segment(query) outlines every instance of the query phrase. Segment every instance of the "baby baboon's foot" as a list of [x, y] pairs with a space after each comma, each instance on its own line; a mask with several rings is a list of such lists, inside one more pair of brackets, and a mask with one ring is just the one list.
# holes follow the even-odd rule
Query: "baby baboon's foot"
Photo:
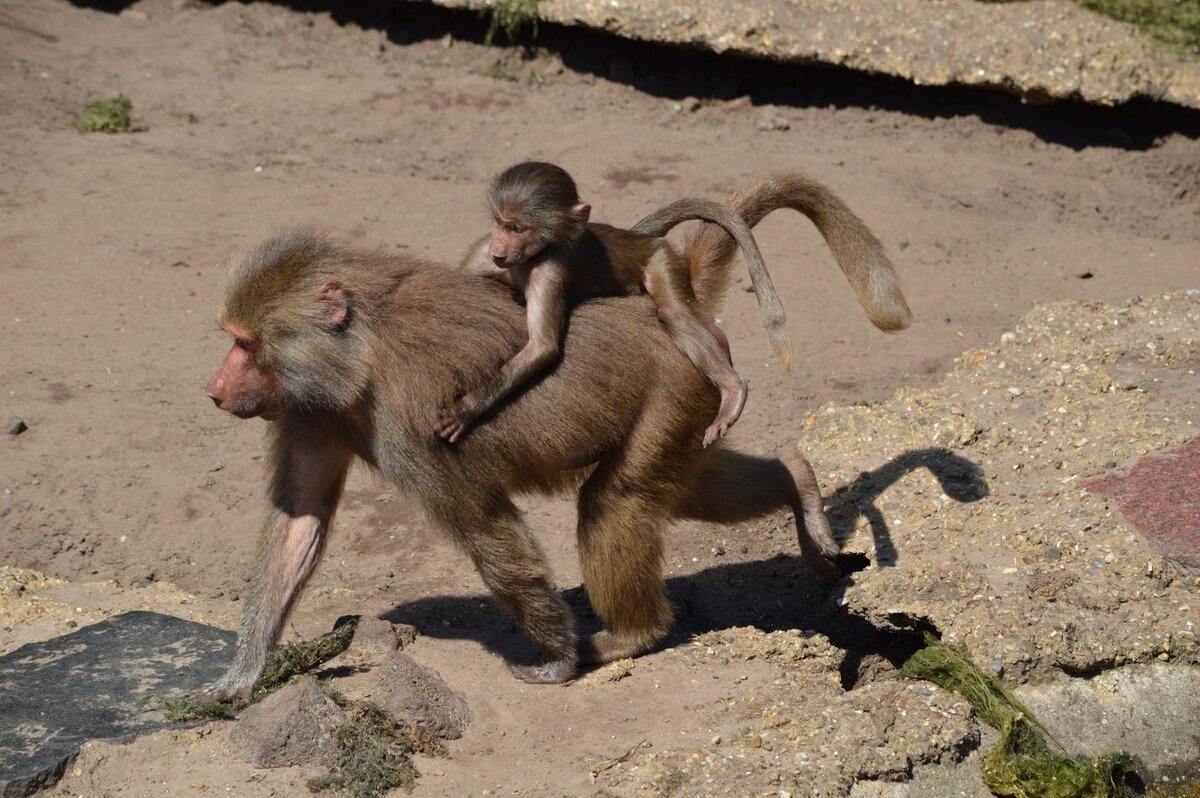
[[748, 393], [748, 382], [740, 377], [733, 384], [720, 387], [721, 401], [719, 411], [713, 422], [706, 430], [703, 445], [705, 449], [719, 438], [723, 437], [737, 420], [745, 406]]

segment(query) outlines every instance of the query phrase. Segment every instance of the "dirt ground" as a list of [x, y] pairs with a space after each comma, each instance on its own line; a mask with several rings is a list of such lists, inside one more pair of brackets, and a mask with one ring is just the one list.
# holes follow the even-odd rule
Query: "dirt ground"
[[[874, 229], [894, 255], [917, 320], [912, 330], [888, 337], [869, 326], [814, 228], [802, 217], [777, 213], [755, 231], [788, 311], [800, 366], [786, 375], [772, 359], [751, 294], [735, 290], [720, 318], [752, 390], [746, 412], [728, 440], [737, 449], [766, 454], [794, 444], [805, 414], [825, 402], [879, 401], [901, 386], [926, 386], [941, 379], [957, 354], [995, 339], [1037, 302], [1079, 298], [1115, 300], [1197, 286], [1200, 261], [1200, 143], [1196, 118], [1174, 114], [1166, 124], [1112, 112], [1022, 108], [1016, 100], [850, 87], [849, 102], [832, 95], [833, 72], [788, 72], [797, 102], [775, 84], [767, 106], [742, 72], [732, 87], [705, 62], [683, 68], [665, 51], [639, 51], [634, 59], [605, 39], [582, 38], [527, 60], [400, 19], [389, 33], [280, 5], [142, 0], [115, 14], [51, 0], [10, 0], [0, 12], [0, 261], [7, 301], [0, 322], [0, 418], [21, 417], [30, 429], [0, 442], [0, 564], [28, 567], [78, 583], [117, 580], [124, 589], [175, 582], [218, 618], [233, 618], [248, 575], [263, 495], [263, 425], [218, 413], [201, 389], [228, 345], [213, 320], [217, 288], [229, 256], [280, 229], [316, 225], [340, 237], [453, 263], [486, 227], [483, 185], [496, 170], [525, 157], [556, 161], [572, 171], [597, 219], [626, 224], [683, 193], [719, 196], [765, 170], [802, 169], [830, 184]], [[360, 469], [354, 472], [325, 560], [293, 617], [287, 638], [323, 632], [342, 612], [384, 613], [422, 629], [412, 656], [437, 670], [473, 709], [474, 722], [446, 759], [424, 761], [416, 795], [593, 793], [585, 758], [617, 756], [638, 741], [707, 742], [715, 733], [687, 708], [719, 699], [723, 690], [664, 658], [653, 666], [653, 688], [634, 691], [538, 688], [514, 682], [500, 653], [528, 656], [526, 646], [485, 594], [472, 569], [404, 497]], [[195, 783], [237, 794], [293, 794], [297, 783], [275, 774], [265, 781], [214, 754], [179, 767], [146, 761], [180, 745], [160, 736], [154, 745], [120, 748], [78, 793], [135, 795], [192, 794]], [[736, 529], [680, 524], [669, 533], [666, 571], [686, 578], [710, 567], [719, 548], [725, 565], [796, 553], [782, 517]], [[570, 502], [530, 500], [524, 506], [564, 588], [580, 584]], [[87, 102], [121, 92], [133, 99], [136, 131], [121, 135], [80, 135], [71, 124]], [[12, 628], [0, 630], [0, 653], [22, 641]], [[746, 679], [770, 679], [765, 666], [746, 664]]]

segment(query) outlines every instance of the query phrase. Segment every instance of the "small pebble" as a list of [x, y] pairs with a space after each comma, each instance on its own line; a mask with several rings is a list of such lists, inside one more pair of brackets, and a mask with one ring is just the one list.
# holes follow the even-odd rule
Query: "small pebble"
[[773, 131], [786, 131], [790, 129], [790, 123], [782, 117], [772, 115], [760, 118], [755, 127], [760, 131], [772, 132]]
[[14, 417], [10, 419], [7, 428], [8, 435], [18, 435], [24, 432], [28, 429], [28, 426], [24, 420], [18, 417]]

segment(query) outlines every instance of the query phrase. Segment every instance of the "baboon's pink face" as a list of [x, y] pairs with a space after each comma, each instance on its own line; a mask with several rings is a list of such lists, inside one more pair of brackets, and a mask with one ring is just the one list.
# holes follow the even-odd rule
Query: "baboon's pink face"
[[259, 362], [259, 343], [253, 334], [235, 323], [226, 321], [222, 326], [234, 336], [234, 342], [219, 368], [210, 379], [207, 385], [207, 394], [219, 408], [242, 418], [262, 417], [272, 420], [281, 416], [286, 406], [280, 386], [274, 374]]

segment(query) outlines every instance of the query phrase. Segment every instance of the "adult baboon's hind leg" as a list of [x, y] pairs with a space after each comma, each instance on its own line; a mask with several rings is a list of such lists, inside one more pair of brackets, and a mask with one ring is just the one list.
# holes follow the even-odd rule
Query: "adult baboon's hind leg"
[[636, 452], [623, 452], [600, 464], [582, 488], [579, 501], [578, 542], [585, 585], [591, 604], [607, 628], [580, 642], [580, 660], [594, 665], [646, 652], [669, 632], [673, 621], [672, 609], [666, 598], [662, 574], [662, 526], [667, 509], [674, 504], [673, 497], [657, 495], [646, 486], [663, 483], [655, 476], [656, 463], [638, 460]]
[[724, 449], [718, 449], [708, 454], [679, 505], [678, 513], [681, 517], [723, 523], [734, 523], [752, 519], [785, 508], [791, 508], [795, 517], [799, 542], [805, 561], [823, 581], [831, 582], [841, 575], [836, 561], [839, 550], [824, 512], [822, 499], [813, 469], [807, 459], [795, 452], [780, 459], [755, 457]]

